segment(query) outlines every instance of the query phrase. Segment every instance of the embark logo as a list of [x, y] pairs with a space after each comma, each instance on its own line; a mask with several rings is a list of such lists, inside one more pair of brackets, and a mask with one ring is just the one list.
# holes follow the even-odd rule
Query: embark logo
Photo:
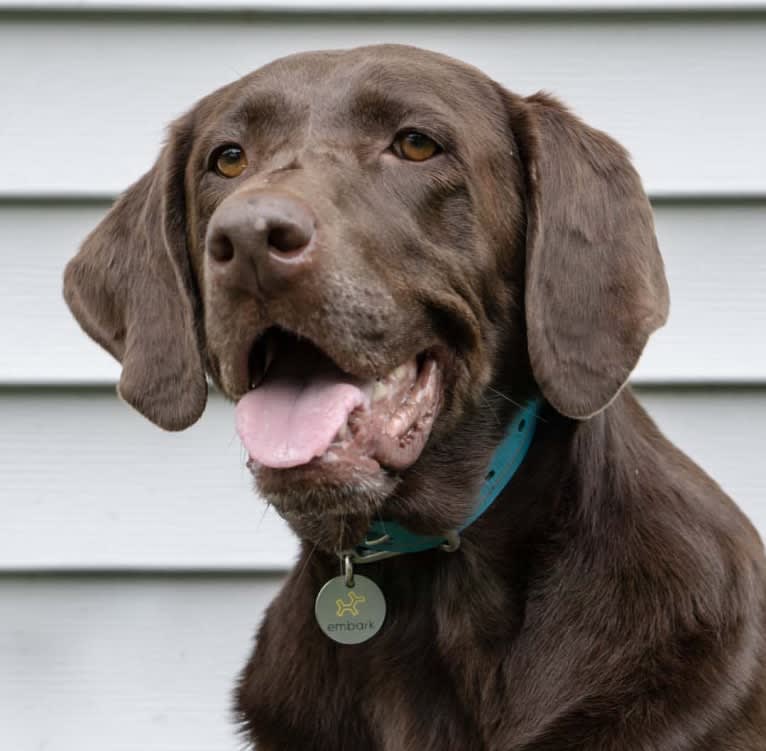
[[[358, 617], [361, 615], [359, 606], [365, 604], [367, 600], [366, 596], [358, 594], [352, 590], [348, 592], [348, 599], [340, 598], [336, 599], [336, 614], [339, 618], [346, 616]], [[375, 621], [371, 620], [357, 621], [343, 620], [345, 621], [326, 624], [326, 631], [334, 633], [337, 632], [374, 632], [378, 629]]]

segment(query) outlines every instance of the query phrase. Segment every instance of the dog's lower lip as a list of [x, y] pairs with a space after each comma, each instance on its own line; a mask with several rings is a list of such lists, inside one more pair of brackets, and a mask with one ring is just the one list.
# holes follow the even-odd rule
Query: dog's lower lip
[[[392, 373], [394, 382], [393, 391], [396, 398], [397, 387], [408, 386], [403, 398], [398, 401], [393, 412], [370, 424], [363, 413], [353, 415], [349, 422], [356, 441], [359, 433], [366, 427], [375, 433], [368, 438], [374, 447], [371, 454], [382, 466], [397, 470], [405, 469], [416, 461], [424, 448], [441, 401], [441, 370], [436, 360], [429, 357], [422, 357], [420, 368], [415, 362], [408, 364], [415, 372], [414, 380], [408, 385], [408, 365], [401, 366]], [[376, 407], [373, 402], [373, 414]]]

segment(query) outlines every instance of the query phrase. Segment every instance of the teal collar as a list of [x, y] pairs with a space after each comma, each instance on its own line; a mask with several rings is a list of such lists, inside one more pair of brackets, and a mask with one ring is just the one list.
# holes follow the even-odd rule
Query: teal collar
[[364, 541], [352, 551], [346, 551], [355, 563], [371, 562], [396, 555], [419, 552], [439, 547], [447, 551], [455, 550], [459, 544], [459, 534], [476, 521], [492, 504], [510, 481], [524, 460], [534, 436], [540, 405], [540, 399], [533, 399], [519, 410], [507, 429], [505, 437], [496, 450], [489, 465], [485, 480], [480, 490], [478, 503], [475, 510], [459, 528], [443, 536], [431, 536], [419, 535], [392, 521], [377, 521], [372, 524]]

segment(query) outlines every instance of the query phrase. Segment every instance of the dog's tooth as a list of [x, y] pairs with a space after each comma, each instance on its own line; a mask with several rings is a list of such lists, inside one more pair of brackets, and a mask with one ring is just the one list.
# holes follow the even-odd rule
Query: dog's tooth
[[405, 380], [408, 374], [408, 368], [407, 363], [399, 366], [392, 372], [391, 377], [393, 381], [397, 382]]
[[400, 416], [395, 415], [386, 427], [386, 433], [393, 437], [400, 436], [407, 426], [406, 423], [406, 419]]
[[373, 388], [372, 397], [371, 401], [374, 403], [383, 399], [387, 397], [389, 392], [389, 386], [384, 382], [376, 381]]
[[274, 359], [276, 347], [274, 337], [269, 337], [266, 343], [266, 347], [264, 365], [264, 376], [268, 371]]
[[337, 431], [336, 437], [338, 440], [343, 441], [350, 439], [351, 435], [348, 424], [344, 423], [341, 428]]

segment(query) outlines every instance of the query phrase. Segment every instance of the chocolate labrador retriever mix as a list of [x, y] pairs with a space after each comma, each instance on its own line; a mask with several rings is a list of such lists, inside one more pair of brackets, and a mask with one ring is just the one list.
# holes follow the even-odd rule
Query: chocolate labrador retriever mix
[[120, 396], [161, 428], [179, 431], [197, 421], [206, 403], [207, 375], [236, 405], [236, 420], [258, 488], [303, 541], [300, 559], [260, 626], [256, 649], [238, 684], [236, 707], [247, 739], [259, 749], [527, 751], [754, 751], [766, 748], [766, 653], [764, 649], [764, 555], [755, 529], [713, 480], [664, 438], [625, 385], [650, 334], [667, 319], [668, 293], [649, 202], [623, 148], [547, 95], [516, 96], [465, 63], [401, 45], [289, 56], [213, 93], [174, 123], [156, 166], [122, 196], [66, 269], [64, 295], [84, 330], [121, 362]]

